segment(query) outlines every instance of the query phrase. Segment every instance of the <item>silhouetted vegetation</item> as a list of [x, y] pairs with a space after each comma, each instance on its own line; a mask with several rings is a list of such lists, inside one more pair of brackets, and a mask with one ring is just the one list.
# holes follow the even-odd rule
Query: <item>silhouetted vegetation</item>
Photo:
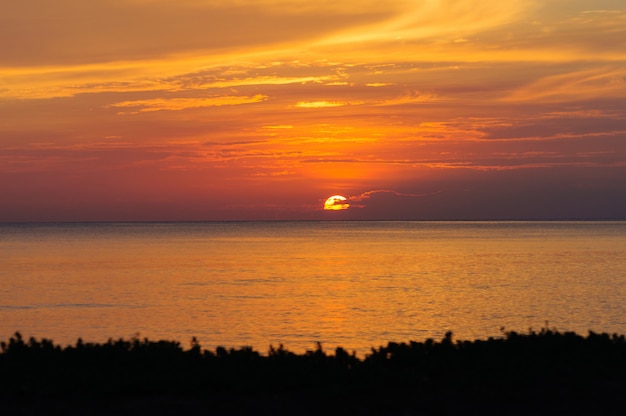
[[339, 347], [327, 354], [320, 345], [304, 354], [295, 354], [280, 346], [263, 355], [251, 348], [204, 350], [194, 338], [189, 349], [185, 349], [177, 342], [142, 339], [110, 340], [105, 343], [86, 343], [80, 340], [73, 346], [61, 347], [46, 339], [24, 339], [18, 332], [0, 347], [0, 398], [4, 409], [17, 414], [134, 414], [148, 412], [155, 414], [179, 414], [186, 410], [208, 414], [459, 414], [546, 414], [566, 412], [570, 414], [623, 414], [626, 403], [626, 342], [623, 335], [590, 333], [586, 336], [547, 329], [525, 333], [507, 332], [500, 338], [471, 341], [454, 341], [450, 332], [440, 341], [393, 343], [373, 349], [363, 359]]

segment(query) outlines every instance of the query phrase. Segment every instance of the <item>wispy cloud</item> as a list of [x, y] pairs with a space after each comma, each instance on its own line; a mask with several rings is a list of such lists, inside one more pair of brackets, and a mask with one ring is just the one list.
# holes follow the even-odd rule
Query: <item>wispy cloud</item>
[[432, 103], [449, 101], [453, 100], [450, 98], [443, 97], [435, 93], [422, 92], [413, 90], [407, 92], [400, 96], [390, 98], [374, 103], [377, 105], [393, 106], [395, 105], [399, 106], [402, 105], [418, 103]]
[[586, 69], [548, 76], [542, 78], [517, 90], [507, 97], [504, 101], [519, 101], [563, 102], [582, 101], [597, 98], [626, 98], [626, 67], [595, 67], [590, 69]]
[[405, 193], [399, 192], [392, 190], [381, 189], [379, 190], [373, 190], [364, 192], [357, 196], [351, 196], [349, 199], [352, 201], [361, 201], [365, 199], [368, 199], [377, 194], [382, 194], [380, 193], [388, 194], [392, 194], [396, 196], [407, 197], [421, 197], [429, 195], [432, 195], [432, 193]]
[[361, 104], [359, 103], [338, 102], [336, 101], [301, 101], [297, 103], [296, 102], [295, 107], [302, 108], [318, 108], [339, 107], [348, 105]]
[[441, 191], [432, 192], [424, 193], [404, 193], [391, 190], [384, 189], [375, 190], [367, 191], [355, 196], [349, 196], [347, 199], [351, 202], [351, 206], [355, 208], [364, 208], [366, 205], [366, 201], [372, 198], [383, 196], [389, 197], [404, 198], [417, 198], [434, 195], [443, 192]]
[[509, 1], [505, 4], [475, 0], [443, 0], [434, 2], [416, 2], [408, 1], [394, 2], [396, 9], [393, 14], [376, 22], [347, 29], [327, 37], [320, 43], [331, 44], [351, 44], [381, 42], [390, 43], [401, 41], [440, 38], [451, 35], [453, 39], [458, 39], [465, 34], [482, 31], [508, 23], [524, 14], [529, 8], [529, 2], [518, 0]]
[[253, 96], [223, 96], [204, 98], [161, 98], [142, 100], [126, 101], [113, 104], [110, 107], [123, 108], [132, 108], [135, 110], [117, 113], [120, 114], [135, 114], [144, 112], [165, 111], [179, 111], [192, 108], [229, 106], [256, 103], [264, 101], [269, 97], [260, 94]]

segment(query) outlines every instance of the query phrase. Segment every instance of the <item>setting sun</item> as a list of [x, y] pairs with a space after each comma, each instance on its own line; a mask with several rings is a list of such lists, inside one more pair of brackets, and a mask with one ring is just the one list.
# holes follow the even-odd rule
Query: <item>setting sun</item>
[[345, 210], [349, 208], [350, 204], [346, 202], [347, 200], [346, 198], [340, 195], [335, 195], [326, 199], [324, 203], [324, 210]]

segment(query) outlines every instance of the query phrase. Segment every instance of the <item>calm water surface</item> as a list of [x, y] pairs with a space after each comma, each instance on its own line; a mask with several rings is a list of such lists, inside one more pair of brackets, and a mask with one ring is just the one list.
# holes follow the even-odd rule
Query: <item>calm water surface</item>
[[134, 336], [180, 341], [185, 347], [194, 335], [205, 348], [251, 346], [264, 353], [272, 343], [299, 352], [314, 348], [317, 340], [330, 349], [339, 345], [362, 354], [389, 341], [423, 340], [430, 337], [439, 338], [450, 329], [458, 340], [501, 335], [501, 328], [520, 331], [549, 325], [561, 330], [615, 332], [626, 333], [626, 222], [237, 222], [227, 223], [0, 224], [0, 338], [5, 340], [18, 330], [26, 336], [47, 337], [65, 345], [78, 340], [95, 341]]

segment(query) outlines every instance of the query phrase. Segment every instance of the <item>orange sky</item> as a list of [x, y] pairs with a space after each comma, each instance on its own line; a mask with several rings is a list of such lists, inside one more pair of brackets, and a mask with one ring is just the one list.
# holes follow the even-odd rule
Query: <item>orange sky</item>
[[[394, 0], [388, 1], [284, 0], [24, 0], [4, 4], [0, 22], [0, 221], [198, 220], [249, 219], [461, 219], [624, 218], [626, 214], [626, 3], [622, 0], [507, 0]], [[323, 211], [324, 200], [331, 195], [344, 195], [350, 202], [348, 210]]]

